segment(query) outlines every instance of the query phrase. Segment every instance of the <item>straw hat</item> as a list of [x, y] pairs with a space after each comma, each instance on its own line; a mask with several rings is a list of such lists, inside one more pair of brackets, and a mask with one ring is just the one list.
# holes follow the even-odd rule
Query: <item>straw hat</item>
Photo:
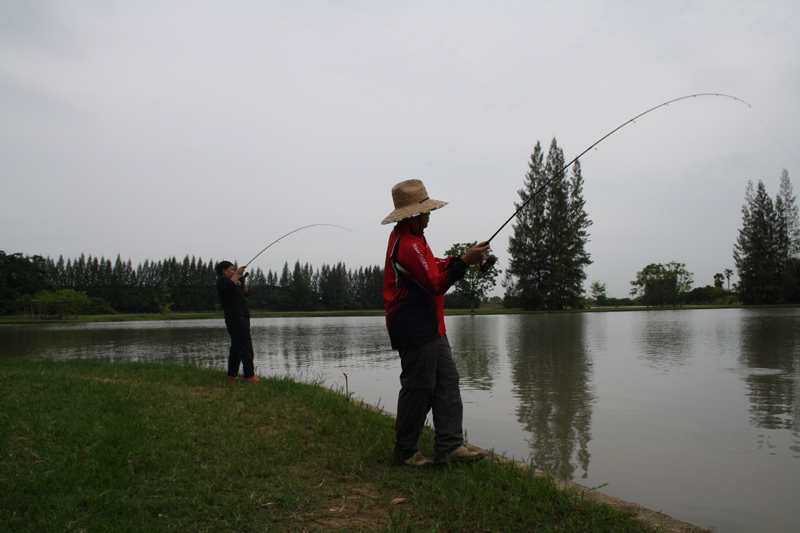
[[381, 223], [386, 224], [396, 222], [422, 214], [445, 206], [448, 202], [434, 200], [429, 197], [422, 181], [413, 179], [401, 182], [395, 185], [392, 189], [392, 195], [395, 208]]

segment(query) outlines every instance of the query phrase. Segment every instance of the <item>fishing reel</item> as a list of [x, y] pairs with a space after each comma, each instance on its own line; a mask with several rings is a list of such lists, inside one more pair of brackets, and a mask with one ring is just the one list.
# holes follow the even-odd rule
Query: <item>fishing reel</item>
[[480, 264], [480, 272], [486, 272], [494, 266], [498, 260], [496, 256], [492, 254], [488, 254], [485, 258]]

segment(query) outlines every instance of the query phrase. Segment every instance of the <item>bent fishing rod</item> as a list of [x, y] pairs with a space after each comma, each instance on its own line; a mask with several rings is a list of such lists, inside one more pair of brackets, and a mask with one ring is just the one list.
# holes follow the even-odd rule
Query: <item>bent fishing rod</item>
[[[655, 110], [685, 99], [710, 96], [729, 98], [742, 103], [752, 108], [750, 104], [739, 98], [730, 95], [718, 93], [698, 93], [673, 99], [653, 107], [633, 117], [612, 130], [587, 148], [572, 160], [556, 172], [536, 189], [533, 193], [500, 227], [485, 243], [490, 244], [497, 234], [512, 220], [541, 192], [555, 179], [563, 173], [584, 155], [598, 145], [603, 141], [627, 125], [635, 121], [641, 117]], [[481, 265], [481, 270], [485, 271], [492, 267], [497, 261], [497, 257], [490, 254]]]
[[[243, 266], [246, 268], [257, 258], [268, 249], [279, 242], [283, 239], [292, 234], [311, 227], [320, 226], [330, 226], [335, 227], [349, 231], [349, 229], [342, 226], [337, 225], [333, 224], [311, 224], [293, 230], [283, 235], [269, 244], [259, 252], [249, 261]], [[245, 273], [244, 277], [248, 277], [249, 273]]]

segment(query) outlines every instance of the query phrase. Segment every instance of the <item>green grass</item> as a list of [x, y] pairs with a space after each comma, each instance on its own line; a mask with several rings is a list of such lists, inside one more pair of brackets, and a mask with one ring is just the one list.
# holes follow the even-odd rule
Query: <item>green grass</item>
[[[346, 402], [340, 392], [275, 376], [262, 382], [226, 384], [223, 372], [171, 364], [5, 359], [0, 370], [0, 531], [310, 531], [648, 531], [630, 516], [584, 499], [578, 491], [560, 489], [554, 480], [499, 460], [485, 460], [475, 464], [414, 469], [396, 465], [391, 456], [394, 420], [369, 408]], [[421, 442], [422, 452], [431, 452], [434, 443], [427, 429]]]

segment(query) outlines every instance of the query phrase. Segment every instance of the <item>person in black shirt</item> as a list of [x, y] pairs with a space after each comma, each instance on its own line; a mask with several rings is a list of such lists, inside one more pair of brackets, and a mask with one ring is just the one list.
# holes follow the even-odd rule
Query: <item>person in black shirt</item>
[[244, 273], [245, 267], [236, 268], [230, 261], [222, 261], [214, 267], [218, 276], [216, 285], [222, 307], [223, 307], [226, 327], [231, 339], [231, 344], [229, 353], [227, 377], [228, 383], [239, 379], [238, 375], [240, 363], [243, 369], [245, 380], [256, 382], [261, 380], [255, 376], [254, 365], [254, 354], [250, 330], [250, 314], [246, 299], [248, 290]]

